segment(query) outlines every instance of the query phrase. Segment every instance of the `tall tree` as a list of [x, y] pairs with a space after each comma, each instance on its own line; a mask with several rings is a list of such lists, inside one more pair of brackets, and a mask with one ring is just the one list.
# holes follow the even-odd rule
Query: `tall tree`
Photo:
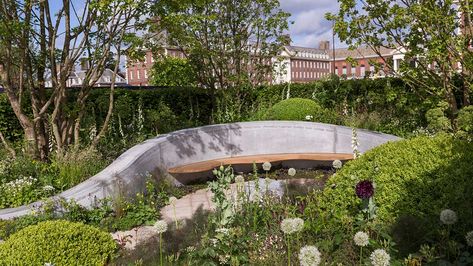
[[224, 88], [238, 86], [253, 86], [270, 81], [273, 69], [271, 60], [278, 55], [282, 45], [289, 43], [283, 32], [288, 29], [288, 13], [282, 11], [278, 0], [161, 0], [156, 2], [153, 9], [155, 16], [159, 18], [155, 24], [157, 31], [167, 32], [168, 45], [179, 47], [186, 55], [190, 62], [198, 71], [198, 79], [201, 84], [213, 91], [218, 88]]
[[[406, 55], [401, 64], [400, 73], [403, 79], [414, 86], [419, 94], [433, 95], [441, 97], [448, 103], [452, 120], [461, 106], [470, 104], [470, 91], [472, 87], [472, 78], [471, 73], [473, 66], [471, 44], [471, 26], [470, 21], [471, 9], [469, 0], [454, 1], [450, 0], [386, 0], [382, 1], [374, 0], [338, 0], [340, 7], [338, 14], [327, 14], [328, 19], [335, 21], [334, 29], [342, 41], [346, 42], [353, 48], [365, 44], [369, 46], [381, 56], [380, 48], [384, 47], [402, 50]], [[394, 61], [386, 61], [386, 65], [392, 69]]]
[[[48, 140], [53, 139], [58, 151], [62, 152], [72, 144], [79, 145], [81, 122], [86, 110], [85, 105], [91, 89], [103, 73], [107, 60], [112, 52], [116, 53], [116, 62], [120, 61], [126, 41], [133, 39], [129, 31], [138, 23], [148, 0], [85, 0], [80, 8], [75, 6], [78, 1], [62, 0], [57, 12], [53, 14], [52, 1], [46, 0], [39, 1], [31, 0], [0, 0], [0, 64], [3, 71], [0, 76], [0, 83], [4, 88], [14, 112], [24, 130], [28, 146], [37, 158], [48, 159]], [[68, 97], [67, 88], [69, 75], [75, 68], [80, 57], [88, 58], [90, 67], [75, 98]], [[113, 89], [118, 67], [116, 63], [110, 96], [109, 118], [113, 109]], [[94, 143], [103, 135], [107, 127], [105, 122]], [[50, 92], [44, 87], [48, 78], [52, 85]], [[26, 106], [26, 102], [30, 102], [30, 106]]]

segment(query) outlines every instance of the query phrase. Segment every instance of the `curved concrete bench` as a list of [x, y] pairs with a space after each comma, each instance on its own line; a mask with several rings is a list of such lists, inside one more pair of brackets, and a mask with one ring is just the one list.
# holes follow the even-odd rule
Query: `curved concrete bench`
[[[192, 175], [182, 177], [169, 175], [168, 169], [201, 162], [229, 158], [274, 154], [351, 154], [352, 129], [347, 127], [307, 122], [281, 121], [254, 122], [214, 125], [177, 131], [148, 140], [131, 148], [101, 172], [82, 183], [56, 196], [74, 200], [78, 203], [87, 207], [92, 206], [97, 200], [118, 195], [134, 195], [138, 192], [144, 191], [146, 176], [150, 174], [159, 178], [167, 178], [177, 185], [194, 181]], [[359, 151], [363, 153], [388, 141], [394, 141], [400, 139], [395, 136], [363, 130], [358, 130]], [[0, 210], [0, 219], [9, 219], [30, 213], [32, 208], [41, 204], [41, 201], [32, 204], [16, 208]]]

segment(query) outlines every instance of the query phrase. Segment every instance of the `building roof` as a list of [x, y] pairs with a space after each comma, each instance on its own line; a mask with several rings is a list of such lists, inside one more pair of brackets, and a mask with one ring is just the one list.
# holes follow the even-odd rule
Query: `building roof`
[[[380, 56], [370, 47], [366, 46], [361, 46], [357, 48], [353, 50], [352, 50], [348, 48], [343, 48], [335, 49], [335, 59], [345, 59], [349, 57], [356, 59], [361, 58], [365, 58], [376, 57]], [[380, 52], [382, 56], [386, 56], [391, 55], [397, 50], [383, 47], [380, 47]]]
[[306, 47], [292, 46], [286, 46], [284, 47], [289, 54], [291, 58], [308, 59], [323, 59], [328, 60], [331, 58], [330, 57], [326, 50], [319, 49], [315, 48]]

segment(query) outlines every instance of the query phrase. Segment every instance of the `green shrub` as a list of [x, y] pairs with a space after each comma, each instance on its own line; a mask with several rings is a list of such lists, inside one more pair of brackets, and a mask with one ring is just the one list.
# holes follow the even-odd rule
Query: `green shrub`
[[271, 108], [270, 108], [266, 114], [265, 119], [272, 120], [293, 120], [298, 121], [307, 120], [319, 122], [326, 122], [333, 119], [328, 112], [317, 103], [313, 100], [300, 98], [289, 98], [291, 99], [284, 100], [276, 104]]
[[46, 263], [51, 263], [57, 266], [62, 265], [104, 265], [109, 261], [116, 250], [116, 243], [109, 234], [91, 226], [86, 225], [79, 223], [58, 220], [56, 221], [47, 221], [26, 228], [10, 236], [5, 243], [0, 245], [0, 265], [38, 265], [42, 266]]
[[444, 109], [439, 107], [438, 108], [434, 108], [427, 111], [426, 113], [426, 117], [428, 125], [428, 127], [427, 128], [434, 132], [445, 132], [451, 130], [451, 123], [449, 119], [445, 116]]
[[473, 106], [468, 106], [461, 109], [458, 115], [458, 126], [460, 130], [470, 133], [473, 133]]
[[[425, 232], [433, 232], [440, 227], [439, 215], [442, 210], [449, 208], [458, 213], [458, 223], [454, 225], [452, 233], [457, 241], [464, 242], [464, 234], [473, 228], [473, 183], [471, 179], [473, 175], [473, 143], [460, 140], [446, 134], [441, 134], [434, 137], [418, 137], [413, 139], [387, 143], [372, 150], [363, 155], [357, 160], [347, 163], [342, 170], [330, 179], [323, 193], [315, 198], [316, 205], [307, 210], [306, 216], [312, 219], [312, 230], [317, 233], [326, 230], [326, 235], [335, 235], [339, 232], [349, 232], [339, 237], [351, 237], [350, 229], [362, 207], [361, 200], [356, 197], [354, 190], [356, 184], [363, 179], [373, 180], [376, 186], [374, 199], [378, 208], [377, 213], [377, 220], [389, 229], [399, 228], [398, 223], [404, 224], [412, 219], [416, 220], [416, 227]], [[393, 235], [401, 248], [407, 240], [398, 235]], [[422, 239], [415, 239], [417, 246], [422, 243], [428, 242], [429, 235], [422, 235]], [[414, 248], [410, 252], [418, 251]]]

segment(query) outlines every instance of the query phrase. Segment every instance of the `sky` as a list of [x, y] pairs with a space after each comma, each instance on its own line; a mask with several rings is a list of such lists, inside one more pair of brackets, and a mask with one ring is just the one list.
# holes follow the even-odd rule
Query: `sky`
[[[336, 13], [338, 11], [339, 5], [337, 0], [280, 0], [281, 6], [283, 10], [292, 14], [290, 20], [294, 22], [290, 27], [289, 32], [292, 39], [292, 45], [308, 47], [318, 48], [320, 41], [325, 40], [332, 42], [332, 23], [325, 19], [325, 14], [328, 12]], [[341, 45], [339, 40], [337, 38], [335, 42], [337, 47]]]

